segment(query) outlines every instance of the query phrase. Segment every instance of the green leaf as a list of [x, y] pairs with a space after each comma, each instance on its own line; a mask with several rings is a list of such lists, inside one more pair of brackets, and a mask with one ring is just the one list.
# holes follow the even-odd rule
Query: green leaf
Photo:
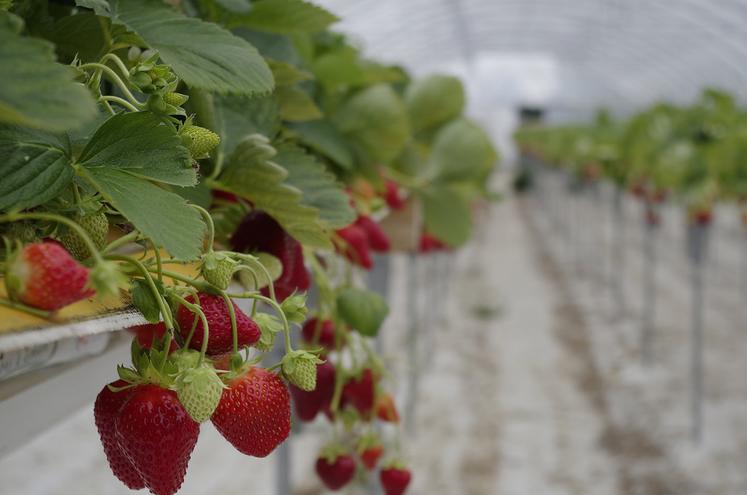
[[244, 39], [254, 46], [265, 58], [276, 60], [295, 65], [301, 64], [301, 58], [298, 52], [293, 39], [288, 35], [277, 34], [257, 31], [240, 27], [232, 30], [233, 34]]
[[64, 17], [55, 22], [53, 31], [50, 38], [54, 42], [57, 52], [71, 58], [77, 55], [78, 59], [85, 62], [95, 62], [101, 55], [101, 48], [105, 45], [106, 41], [100, 20], [97, 16], [89, 12]]
[[238, 13], [245, 13], [249, 11], [251, 7], [249, 0], [215, 0], [217, 4], [230, 11]]
[[436, 180], [445, 182], [479, 180], [484, 179], [493, 167], [498, 157], [497, 153], [489, 138], [479, 126], [465, 119], [459, 119], [446, 125], [436, 134], [431, 156], [431, 172]]
[[328, 91], [333, 92], [343, 88], [358, 86], [364, 84], [367, 78], [365, 70], [361, 66], [357, 50], [349, 46], [343, 46], [327, 52], [315, 59], [312, 65], [312, 69], [316, 78]]
[[221, 136], [220, 149], [225, 153], [230, 154], [242, 139], [251, 134], [261, 134], [273, 138], [279, 127], [280, 123], [278, 105], [277, 101], [271, 97], [263, 97], [249, 98], [233, 96], [222, 96], [214, 98], [214, 113], [215, 121], [213, 130]]
[[279, 103], [279, 110], [281, 118], [286, 121], [293, 122], [301, 122], [320, 119], [324, 115], [316, 105], [313, 99], [304, 91], [298, 88], [285, 86], [277, 88], [275, 93]]
[[345, 288], [339, 294], [337, 298], [337, 306], [339, 314], [345, 322], [364, 336], [372, 337], [377, 335], [382, 324], [386, 318], [389, 312], [389, 307], [383, 298], [378, 294], [371, 291], [355, 288]]
[[370, 163], [385, 164], [391, 162], [400, 153], [410, 137], [410, 127], [405, 107], [401, 99], [389, 85], [379, 84], [368, 88], [356, 94], [346, 102], [335, 117], [335, 121], [340, 129], [352, 142], [362, 163]]
[[352, 170], [354, 158], [351, 151], [345, 139], [333, 125], [325, 119], [307, 122], [293, 124], [289, 127], [294, 130], [302, 142], [309, 147], [330, 159], [343, 168], [347, 170]]
[[78, 159], [79, 163], [87, 168], [105, 167], [119, 169], [134, 175], [165, 183], [182, 186], [193, 186], [197, 180], [196, 173], [192, 167], [189, 151], [182, 144], [174, 129], [164, 124], [151, 112], [136, 112], [115, 115], [106, 121], [93, 136]]
[[301, 0], [257, 0], [252, 3], [251, 9], [248, 14], [240, 16], [233, 16], [229, 25], [230, 27], [245, 26], [261, 31], [277, 33], [306, 33], [322, 31], [330, 25], [339, 20], [336, 16], [324, 9], [311, 3]]
[[74, 82], [74, 69], [57, 63], [52, 43], [38, 39], [20, 36], [9, 20], [18, 18], [0, 12], [0, 123], [8, 123], [57, 132], [77, 128], [93, 117], [96, 112], [95, 101], [89, 92], [82, 84]]
[[195, 260], [201, 253], [205, 229], [201, 215], [178, 195], [160, 188], [148, 181], [132, 175], [123, 170], [105, 167], [83, 169], [84, 176], [89, 179], [97, 190], [139, 230], [146, 236], [151, 237], [155, 244], [164, 248], [174, 257], [181, 260]]
[[314, 75], [289, 63], [268, 59], [267, 61], [272, 71], [276, 86], [290, 86], [308, 80], [313, 79]]
[[52, 199], [62, 192], [71, 183], [74, 174], [71, 166], [70, 145], [65, 137], [37, 130], [12, 126], [0, 126], [0, 210], [15, 208], [24, 209], [40, 205]]
[[458, 117], [462, 113], [465, 103], [464, 89], [460, 80], [456, 77], [443, 75], [433, 75], [414, 81], [406, 91], [405, 98], [411, 122], [415, 131], [433, 127]]
[[302, 203], [303, 195], [300, 190], [286, 183], [288, 172], [281, 166], [269, 160], [256, 158], [257, 146], [255, 136], [249, 136], [240, 142], [228, 160], [227, 166], [221, 175], [219, 181], [219, 188], [230, 191], [251, 201], [257, 209], [264, 210], [283, 226], [289, 234], [303, 244], [324, 249], [332, 247], [328, 236], [320, 224], [319, 213], [317, 209]]
[[[161, 319], [160, 307], [149, 285], [145, 280], [137, 279], [132, 282], [131, 292], [132, 304], [141, 312], [145, 319], [152, 323], [158, 323]], [[161, 294], [163, 292], [162, 287], [156, 279], [157, 288]]]
[[194, 186], [187, 187], [175, 186], [171, 188], [171, 190], [185, 199], [189, 202], [198, 206], [208, 209], [211, 205], [213, 199], [211, 191], [209, 187], [202, 183], [199, 183]]
[[472, 217], [469, 203], [463, 196], [449, 186], [432, 186], [421, 192], [420, 196], [422, 201], [425, 229], [437, 238], [450, 246], [455, 247], [462, 245], [469, 239], [472, 227]]
[[334, 229], [343, 227], [353, 222], [357, 215], [350, 206], [349, 198], [340, 185], [336, 183], [335, 176], [328, 171], [324, 165], [299, 147], [289, 144], [278, 146], [278, 155], [273, 159], [290, 173], [285, 182], [303, 192], [302, 203], [318, 209], [320, 218], [326, 226]]
[[268, 93], [273, 89], [273, 80], [271, 72], [264, 60], [252, 45], [215, 24], [184, 16], [159, 0], [77, 0], [77, 4], [94, 10], [98, 15], [110, 17], [114, 23], [124, 25], [137, 34], [151, 47], [158, 50], [163, 61], [172, 66], [175, 73], [189, 85], [223, 94], [228, 93], [248, 95]]

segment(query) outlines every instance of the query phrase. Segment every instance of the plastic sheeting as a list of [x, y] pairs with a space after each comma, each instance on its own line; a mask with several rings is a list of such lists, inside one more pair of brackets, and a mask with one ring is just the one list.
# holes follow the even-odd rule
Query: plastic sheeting
[[661, 98], [680, 103], [690, 101], [705, 86], [727, 89], [744, 99], [747, 84], [747, 1], [737, 0], [317, 0], [320, 4], [340, 15], [343, 20], [336, 28], [359, 39], [370, 54], [378, 58], [403, 64], [416, 73], [440, 70], [462, 73], [482, 87], [505, 83], [506, 60], [526, 59], [535, 64], [538, 59], [546, 60], [545, 85], [555, 88], [548, 94], [513, 97], [514, 101], [534, 99], [561, 112], [602, 105], [627, 112]]

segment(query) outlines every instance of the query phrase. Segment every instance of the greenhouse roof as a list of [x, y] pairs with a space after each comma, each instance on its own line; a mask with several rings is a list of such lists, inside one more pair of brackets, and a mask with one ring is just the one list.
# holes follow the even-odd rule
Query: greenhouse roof
[[705, 85], [727, 89], [744, 98], [747, 85], [747, 41], [747, 2], [740, 0], [385, 0], [319, 0], [321, 4], [340, 15], [343, 20], [337, 27], [359, 39], [371, 55], [405, 65], [417, 73], [462, 65], [465, 71], [476, 70], [480, 79], [490, 80], [491, 64], [494, 71], [506, 65], [492, 61], [527, 57], [531, 60], [544, 59], [556, 76], [558, 88], [550, 99], [553, 105], [601, 104], [630, 109], [662, 98], [682, 102], [691, 100]]

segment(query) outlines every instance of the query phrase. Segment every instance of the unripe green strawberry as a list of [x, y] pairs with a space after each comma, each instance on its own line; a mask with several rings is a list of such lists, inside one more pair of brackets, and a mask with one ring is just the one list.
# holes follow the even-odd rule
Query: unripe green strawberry
[[171, 105], [178, 107], [182, 106], [182, 105], [188, 101], [189, 97], [186, 95], [174, 92], [170, 92], [163, 95], [163, 100], [166, 104]]
[[[108, 220], [104, 212], [82, 215], [77, 215], [72, 219], [86, 231], [96, 247], [100, 249], [106, 245], [106, 239], [109, 228]], [[73, 230], [68, 228], [60, 239], [65, 248], [78, 260], [83, 260], [89, 258], [92, 254], [83, 239]]]
[[313, 391], [316, 387], [316, 370], [317, 364], [324, 362], [313, 354], [307, 351], [299, 350], [286, 354], [282, 360], [282, 369], [283, 373], [289, 382], [301, 389], [305, 391]]
[[175, 385], [178, 399], [193, 420], [199, 423], [208, 420], [219, 404], [224, 386], [214, 369], [206, 365], [185, 370], [178, 375]]
[[26, 222], [13, 222], [8, 225], [7, 229], [3, 234], [11, 240], [18, 240], [25, 244], [38, 242], [40, 239], [37, 229], [32, 223]]
[[220, 143], [220, 137], [215, 133], [206, 128], [190, 125], [182, 128], [180, 134], [185, 145], [188, 149], [194, 159], [200, 159], [208, 157], [210, 152]]
[[234, 272], [238, 262], [232, 258], [227, 254], [223, 252], [219, 252], [211, 251], [203, 256], [201, 267], [201, 274], [206, 281], [218, 288], [222, 290], [226, 290], [231, 282]]

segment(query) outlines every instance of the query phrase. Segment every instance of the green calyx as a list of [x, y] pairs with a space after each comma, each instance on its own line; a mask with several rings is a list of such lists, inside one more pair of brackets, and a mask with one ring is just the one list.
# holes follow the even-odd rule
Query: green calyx
[[[109, 229], [109, 223], [106, 215], [103, 211], [89, 214], [77, 215], [72, 219], [83, 228], [98, 249], [102, 249], [106, 244], [107, 236]], [[88, 246], [82, 238], [72, 229], [66, 228], [64, 233], [59, 239], [68, 252], [69, 251], [73, 257], [80, 261], [91, 257], [92, 254]]]
[[325, 459], [328, 463], [333, 464], [339, 456], [349, 454], [349, 450], [338, 442], [333, 442], [324, 446], [318, 453], [318, 457]]
[[89, 273], [88, 286], [95, 290], [99, 296], [116, 295], [121, 287], [127, 284], [127, 278], [121, 270], [119, 266], [116, 262], [102, 260], [95, 264], [91, 269]]
[[229, 252], [219, 251], [211, 251], [203, 255], [200, 271], [203, 278], [209, 283], [222, 290], [226, 290], [228, 287], [239, 264], [236, 260], [232, 258]]
[[170, 358], [178, 370], [179, 372], [198, 367], [200, 360], [200, 352], [196, 350], [187, 348], [183, 348], [171, 354]]
[[286, 298], [280, 305], [280, 307], [289, 323], [302, 324], [306, 319], [307, 312], [306, 301], [306, 293], [296, 294], [294, 293]]
[[158, 349], [155, 347], [149, 350], [140, 348], [135, 338], [133, 342], [131, 349], [132, 368], [126, 367], [121, 365], [117, 367], [118, 376], [123, 380], [131, 384], [154, 384], [166, 388], [171, 388], [174, 382], [173, 377], [177, 374], [178, 370], [177, 366], [168, 354], [168, 349]]
[[5, 261], [5, 272], [4, 276], [6, 289], [9, 296], [12, 300], [17, 300], [19, 295], [25, 291], [25, 286], [24, 282], [28, 275], [30, 268], [20, 256], [21, 253], [20, 242], [19, 245], [14, 249], [9, 252]]
[[283, 330], [283, 323], [276, 317], [266, 313], [256, 313], [253, 317], [253, 319], [260, 329], [261, 333], [260, 340], [254, 345], [260, 352], [269, 352], [273, 347], [277, 334]]
[[319, 359], [316, 355], [304, 350], [297, 350], [289, 353], [284, 356], [281, 362], [282, 372], [288, 381], [299, 388], [306, 391], [313, 391], [316, 387], [316, 366], [324, 361]]
[[357, 452], [360, 454], [367, 450], [371, 448], [380, 447], [384, 447], [380, 439], [377, 434], [372, 433], [364, 435], [358, 440], [356, 447]]
[[404, 470], [408, 470], [408, 465], [400, 456], [395, 458], [388, 459], [382, 464], [381, 469], [384, 470], [389, 469]]
[[213, 367], [207, 364], [203, 364], [195, 368], [187, 368], [178, 374], [174, 385], [179, 400], [193, 420], [199, 423], [208, 420], [219, 404], [222, 393], [225, 386]]

